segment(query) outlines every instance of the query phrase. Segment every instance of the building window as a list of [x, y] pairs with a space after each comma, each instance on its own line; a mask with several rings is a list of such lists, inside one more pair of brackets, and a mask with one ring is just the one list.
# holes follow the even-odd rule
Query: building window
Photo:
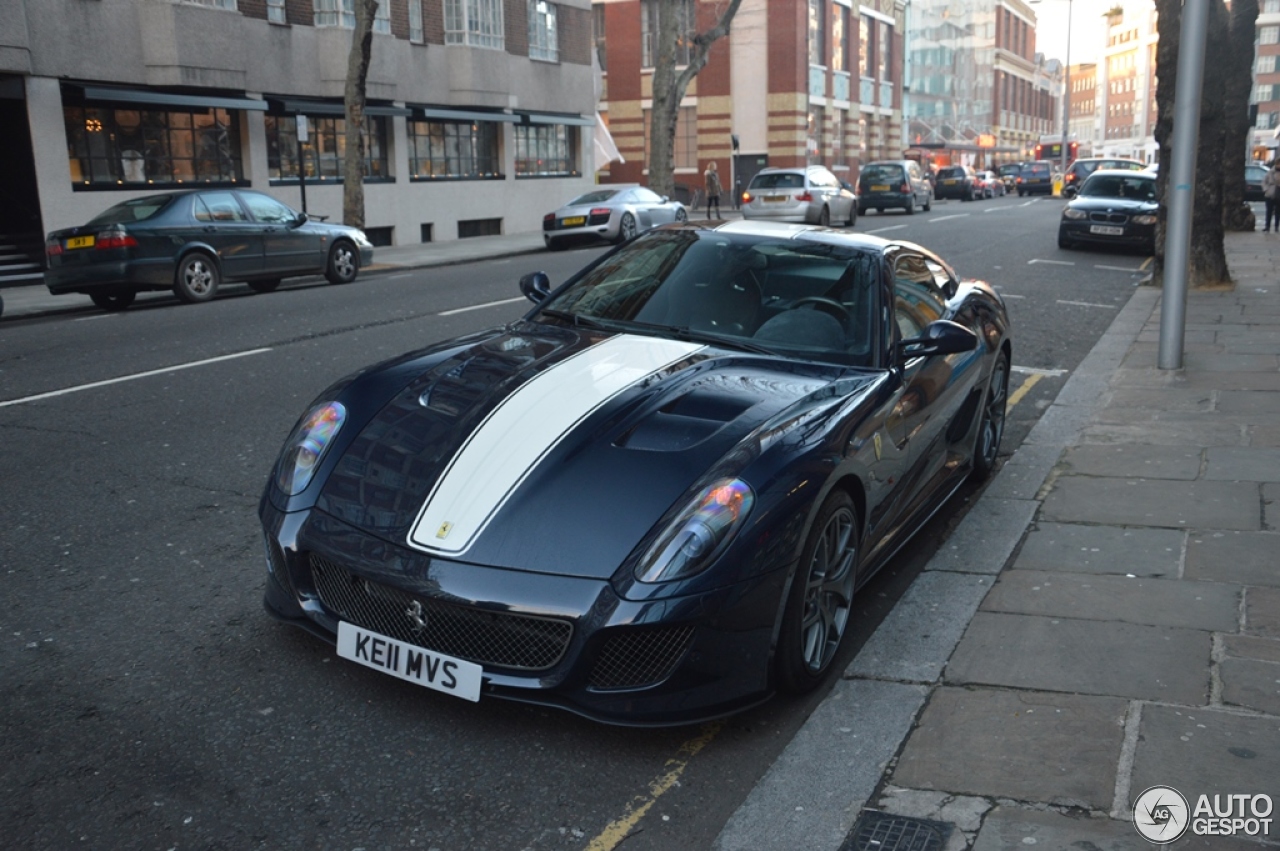
[[[687, 106], [678, 108], [675, 135], [673, 146], [673, 163], [675, 169], [698, 169], [697, 148], [697, 116], [696, 107]], [[649, 160], [652, 114], [652, 110], [643, 110], [645, 134], [645, 163]]]
[[237, 8], [237, 0], [184, 0], [184, 2], [235, 11]]
[[287, 18], [285, 4], [285, 0], [267, 0], [267, 17], [270, 22], [275, 23], [283, 24], [287, 23]]
[[[316, 27], [338, 27], [354, 29], [355, 25], [354, 0], [314, 0], [314, 22]], [[371, 30], [376, 33], [387, 34], [391, 33], [389, 0], [379, 0]]]
[[859, 24], [859, 75], [864, 78], [870, 78], [874, 76], [875, 63], [872, 53], [875, 43], [875, 30], [877, 22], [868, 16], [861, 14]]
[[[657, 41], [659, 29], [658, 18], [659, 0], [641, 0], [641, 32], [642, 68], [653, 68], [656, 61], [658, 45]], [[689, 65], [696, 28], [695, 10], [692, 0], [676, 0], [675, 5], [678, 14], [676, 53], [676, 66]]]
[[417, 44], [421, 44], [425, 43], [422, 7], [422, 0], [409, 0], [408, 5], [408, 10], [410, 41]]
[[592, 6], [593, 16], [593, 34], [598, 63], [602, 71], [607, 71], [606, 51], [605, 16], [605, 4], [597, 3]]
[[1273, 100], [1274, 85], [1270, 84], [1256, 84], [1252, 103], [1261, 103]]
[[557, 6], [544, 0], [529, 0], [528, 7], [529, 31], [529, 54], [530, 58], [558, 62], [557, 21]]
[[[345, 118], [330, 116], [307, 116], [309, 140], [302, 145], [305, 164], [305, 174], [308, 181], [342, 181], [345, 168]], [[268, 150], [269, 177], [274, 181], [289, 181], [298, 179], [297, 117], [266, 115], [265, 122]], [[365, 116], [365, 179], [390, 180], [387, 139], [387, 119], [382, 116]]]
[[1267, 74], [1276, 72], [1277, 55], [1270, 55], [1268, 56], [1262, 56], [1258, 57], [1257, 62], [1256, 73], [1261, 74]]
[[848, 53], [849, 45], [848, 31], [849, 21], [849, 9], [842, 5], [837, 4], [832, 6], [832, 30], [833, 54], [831, 60], [831, 68], [835, 71], [850, 71], [850, 66]]
[[1258, 112], [1256, 127], [1260, 129], [1272, 129], [1277, 127], [1277, 119], [1280, 119], [1280, 113], [1274, 112]]
[[445, 43], [455, 45], [465, 45], [502, 50], [504, 45], [503, 3], [499, 0], [445, 0]]
[[823, 10], [824, 4], [819, 0], [808, 0], [808, 52], [810, 65], [825, 65], [826, 57], [825, 32]]
[[1261, 14], [1275, 14], [1280, 13], [1280, 0], [1264, 0], [1260, 10]]
[[825, 129], [825, 112], [822, 106], [810, 106], [808, 118], [807, 139], [807, 160], [809, 164], [825, 164], [825, 159], [824, 133]]
[[171, 186], [193, 184], [233, 184], [243, 181], [237, 113], [226, 110], [133, 110], [72, 106], [63, 109], [72, 182], [76, 187], [111, 185], [142, 185]]
[[409, 121], [407, 126], [408, 132], [410, 177], [416, 180], [443, 179], [489, 179], [501, 177], [498, 139], [500, 125], [496, 122], [482, 121], [468, 123]]
[[882, 22], [878, 26], [879, 36], [876, 57], [878, 70], [877, 77], [881, 82], [892, 81], [892, 67], [891, 63], [892, 49], [893, 26]]
[[578, 176], [578, 132], [576, 127], [561, 125], [535, 125], [514, 125], [515, 149], [515, 169], [517, 177], [568, 176]]

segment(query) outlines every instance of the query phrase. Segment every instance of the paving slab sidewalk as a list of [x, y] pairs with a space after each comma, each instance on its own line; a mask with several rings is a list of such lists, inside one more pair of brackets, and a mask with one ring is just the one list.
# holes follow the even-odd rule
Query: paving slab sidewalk
[[[864, 809], [952, 823], [948, 851], [1026, 848], [1150, 849], [1132, 824], [1134, 799], [1150, 786], [1170, 786], [1187, 798], [1189, 823], [1201, 796], [1263, 795], [1280, 802], [1280, 275], [1280, 240], [1261, 233], [1227, 235], [1234, 290], [1190, 293], [1187, 304], [1188, 350], [1182, 371], [1155, 368], [1160, 318], [1160, 290], [1141, 287], [1018, 450], [848, 669], [839, 690], [862, 683], [925, 690], [881, 711], [870, 731], [887, 732], [910, 716], [909, 733], [901, 742], [881, 742], [875, 753], [893, 752], [874, 793], [801, 818], [795, 808], [805, 789], [830, 788], [822, 778], [799, 769], [789, 748], [718, 837], [715, 849], [853, 848], [851, 844], [807, 842], [804, 828], [821, 823], [826, 840], [834, 823], [848, 831]], [[1171, 848], [1280, 848], [1280, 810], [1267, 826], [1226, 836], [1188, 830]], [[844, 703], [815, 712], [830, 725], [832, 711], [854, 730], [866, 723]], [[839, 739], [826, 737], [828, 749], [841, 751]], [[787, 818], [770, 818], [775, 804]]]

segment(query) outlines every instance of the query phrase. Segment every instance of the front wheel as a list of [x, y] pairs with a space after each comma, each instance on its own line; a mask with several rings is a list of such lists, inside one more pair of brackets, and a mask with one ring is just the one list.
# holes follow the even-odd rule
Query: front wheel
[[619, 233], [616, 242], [623, 243], [629, 240], [635, 236], [637, 232], [637, 226], [634, 216], [630, 213], [624, 213], [619, 224]]
[[334, 244], [330, 250], [325, 275], [328, 281], [333, 284], [340, 284], [349, 283], [355, 280], [358, 274], [359, 264], [359, 256], [354, 246], [350, 242], [341, 241]]
[[973, 462], [973, 477], [978, 480], [986, 479], [994, 470], [1005, 426], [1009, 377], [1009, 357], [1003, 350], [998, 357], [990, 379], [982, 410]]
[[675, 221], [682, 224], [688, 221], [688, 215], [686, 211], [682, 208], [676, 211], [675, 217]]
[[179, 264], [175, 277], [174, 292], [179, 299], [187, 303], [200, 303], [209, 301], [214, 297], [219, 283], [219, 272], [211, 257], [201, 252], [192, 252], [183, 257]]
[[1075, 245], [1060, 232], [1058, 236], [1058, 248], [1065, 250], [1071, 250]]
[[114, 291], [90, 293], [91, 299], [96, 306], [106, 311], [113, 312], [127, 309], [135, 300], [136, 292], [132, 290], [118, 290]]
[[848, 632], [858, 557], [859, 532], [857, 512], [852, 500], [845, 491], [835, 491], [827, 498], [811, 527], [789, 592], [777, 649], [777, 683], [780, 689], [793, 693], [804, 693], [816, 688], [830, 670]]

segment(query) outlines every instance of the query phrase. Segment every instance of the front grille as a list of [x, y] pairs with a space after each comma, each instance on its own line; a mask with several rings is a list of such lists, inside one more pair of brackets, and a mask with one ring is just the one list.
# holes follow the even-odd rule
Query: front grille
[[1092, 212], [1089, 217], [1092, 222], [1122, 225], [1128, 222], [1128, 215], [1119, 213]]
[[310, 561], [315, 587], [324, 606], [343, 620], [381, 634], [430, 650], [485, 665], [524, 670], [545, 670], [555, 665], [566, 652], [572, 632], [572, 623], [559, 619], [482, 610], [472, 606], [422, 597], [356, 576], [328, 559], [311, 554]]
[[592, 688], [604, 690], [610, 689], [638, 688], [659, 683], [670, 675], [690, 645], [694, 631], [692, 626], [666, 629], [628, 630], [609, 637], [597, 659], [590, 676], [589, 683]]

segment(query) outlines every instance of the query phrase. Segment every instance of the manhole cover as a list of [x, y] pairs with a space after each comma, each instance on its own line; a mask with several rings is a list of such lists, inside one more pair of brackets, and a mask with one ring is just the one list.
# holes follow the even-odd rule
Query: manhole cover
[[864, 811], [839, 851], [943, 851], [953, 828], [953, 824], [894, 815], [876, 811]]

